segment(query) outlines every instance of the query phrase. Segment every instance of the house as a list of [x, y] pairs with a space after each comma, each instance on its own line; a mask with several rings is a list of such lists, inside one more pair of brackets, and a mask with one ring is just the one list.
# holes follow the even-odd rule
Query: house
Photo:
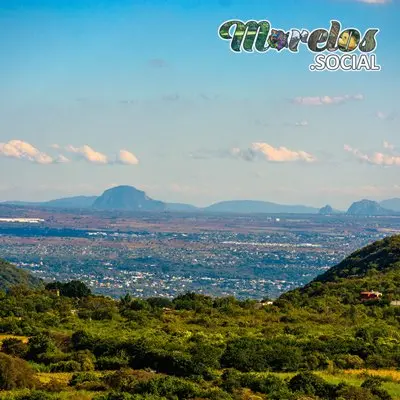
[[400, 300], [394, 300], [396, 301], [391, 301], [390, 305], [393, 306], [400, 306]]
[[255, 304], [255, 309], [260, 309], [267, 306], [273, 305], [273, 302], [271, 301], [261, 301]]
[[60, 290], [58, 289], [49, 289], [48, 291], [58, 297], [60, 297]]
[[382, 293], [374, 291], [365, 291], [360, 293], [361, 299], [363, 301], [373, 300], [377, 300], [381, 298], [382, 297]]

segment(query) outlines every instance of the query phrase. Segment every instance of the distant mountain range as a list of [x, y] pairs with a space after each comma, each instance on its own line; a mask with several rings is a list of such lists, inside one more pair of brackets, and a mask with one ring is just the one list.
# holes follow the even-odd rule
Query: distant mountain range
[[1, 204], [6, 204], [24, 206], [36, 206], [40, 207], [61, 208], [81, 208], [79, 209], [87, 208], [91, 208], [94, 202], [99, 196], [74, 196], [72, 197], [62, 198], [48, 201], [44, 202], [35, 202], [13, 201], [7, 201]]
[[365, 199], [360, 201], [353, 203], [350, 207], [347, 212], [348, 215], [357, 215], [374, 216], [378, 216], [391, 215], [396, 214], [396, 211], [387, 209], [377, 202]]
[[165, 203], [150, 198], [142, 191], [130, 186], [119, 186], [107, 190], [100, 196], [96, 198], [92, 206], [93, 209], [100, 210], [109, 210], [132, 211], [165, 211], [167, 207]]
[[392, 210], [398, 212], [400, 212], [400, 198], [394, 198], [386, 200], [380, 202], [379, 204], [383, 207], [387, 209]]
[[265, 201], [243, 200], [239, 200], [235, 201], [223, 201], [204, 208], [204, 211], [208, 212], [229, 213], [239, 213], [243, 214], [248, 213], [274, 213], [279, 214], [283, 213], [302, 214], [314, 214], [318, 212], [317, 208], [300, 205], [283, 205]]
[[339, 214], [373, 216], [400, 215], [400, 198], [396, 198], [385, 200], [379, 203], [375, 201], [365, 199], [353, 203], [346, 212], [333, 209], [329, 204], [320, 209], [303, 205], [284, 205], [266, 201], [242, 200], [222, 201], [203, 208], [196, 207], [192, 205], [181, 203], [168, 203], [153, 199], [147, 196], [145, 192], [130, 186], [124, 185], [108, 189], [101, 196], [79, 196], [62, 198], [44, 202], [32, 202], [10, 201], [1, 204], [36, 207], [75, 209], [85, 209], [115, 211], [129, 211], [133, 212], [148, 211], [223, 213], [232, 213], [243, 214], [258, 213], [281, 214], [287, 213], [296, 214], [313, 214], [330, 215]]

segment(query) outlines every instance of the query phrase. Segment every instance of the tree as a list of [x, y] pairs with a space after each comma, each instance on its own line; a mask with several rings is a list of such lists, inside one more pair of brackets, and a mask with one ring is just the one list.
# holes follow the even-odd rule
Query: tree
[[299, 392], [308, 395], [315, 395], [322, 398], [327, 399], [334, 398], [334, 394], [335, 386], [331, 385], [326, 382], [320, 377], [309, 372], [305, 372], [294, 376], [289, 382], [289, 388], [294, 392]]
[[34, 387], [37, 383], [32, 370], [27, 362], [23, 360], [18, 358], [14, 358], [4, 353], [0, 353], [0, 389], [5, 390], [12, 390], [22, 388], [30, 388]]
[[95, 370], [95, 362], [96, 360], [93, 354], [88, 350], [80, 350], [73, 354], [73, 360], [77, 362], [81, 365], [81, 370], [84, 371], [91, 371]]
[[172, 301], [167, 298], [161, 297], [151, 297], [146, 300], [152, 308], [171, 308], [172, 306]]
[[56, 350], [56, 346], [48, 334], [42, 333], [31, 337], [28, 342], [28, 348], [27, 355], [28, 359], [37, 361], [40, 355], [52, 352]]
[[82, 298], [87, 297], [91, 295], [91, 291], [82, 281], [74, 280], [66, 283], [58, 282], [53, 282], [46, 285], [46, 290], [60, 290], [60, 295], [62, 296], [74, 298]]
[[1, 350], [2, 352], [12, 356], [15, 356], [23, 359], [26, 354], [28, 348], [27, 344], [22, 342], [20, 339], [14, 338], [8, 338], [3, 340]]
[[270, 348], [264, 340], [242, 337], [243, 338], [236, 339], [228, 343], [227, 347], [222, 357], [221, 362], [222, 366], [228, 368], [234, 368], [243, 372], [256, 371], [262, 371], [267, 369], [267, 356], [270, 352]]

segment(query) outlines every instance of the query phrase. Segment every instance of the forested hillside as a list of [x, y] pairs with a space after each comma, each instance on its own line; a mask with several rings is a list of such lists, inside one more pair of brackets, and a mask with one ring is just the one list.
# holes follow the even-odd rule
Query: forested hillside
[[[200, 399], [228, 400], [245, 399], [304, 400], [308, 399], [357, 400], [400, 399], [400, 308], [391, 304], [398, 294], [398, 249], [399, 237], [393, 237], [364, 248], [306, 287], [284, 295], [272, 304], [232, 298], [213, 298], [193, 293], [183, 294], [172, 300], [161, 298], [136, 299], [127, 295], [117, 301], [106, 297], [96, 296], [81, 282], [52, 283], [43, 288], [34, 289], [19, 285], [0, 293], [0, 328], [2, 345], [0, 355], [0, 398], [20, 400], [73, 399], [119, 400]], [[373, 301], [361, 301], [360, 290], [381, 290], [382, 297]]]
[[27, 272], [21, 269], [17, 268], [9, 263], [5, 261], [0, 259], [0, 290], [6, 290], [13, 286], [22, 284], [30, 288], [35, 288], [39, 287], [43, 285], [41, 280], [33, 276]]

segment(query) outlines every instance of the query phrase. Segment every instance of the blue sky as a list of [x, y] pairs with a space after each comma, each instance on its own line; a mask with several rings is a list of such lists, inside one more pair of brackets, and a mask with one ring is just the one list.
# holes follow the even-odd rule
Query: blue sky
[[[0, 200], [39, 200], [79, 194], [98, 194], [112, 185], [129, 184], [144, 190], [153, 198], [204, 205], [227, 199], [254, 199], [321, 206], [327, 203], [343, 209], [359, 198], [381, 199], [400, 196], [399, 172], [400, 168], [399, 109], [399, 60], [396, 20], [400, 7], [397, 1], [314, 0], [275, 2], [256, 0], [233, 0], [37, 1], [0, 1], [0, 169]], [[328, 29], [331, 19], [339, 20], [344, 28], [355, 27], [363, 33], [370, 27], [379, 27], [377, 57], [381, 72], [309, 72], [314, 55], [302, 47], [298, 54], [269, 51], [264, 54], [234, 54], [229, 49], [229, 43], [220, 39], [217, 32], [221, 23], [230, 19], [249, 20], [269, 20], [274, 28]]]

